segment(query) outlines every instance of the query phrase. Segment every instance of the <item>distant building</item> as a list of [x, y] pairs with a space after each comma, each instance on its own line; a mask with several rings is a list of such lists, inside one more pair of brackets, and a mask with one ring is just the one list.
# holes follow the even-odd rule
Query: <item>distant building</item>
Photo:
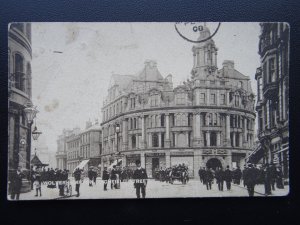
[[[10, 173], [15, 170], [20, 166], [24, 170], [30, 170], [31, 140], [31, 128], [27, 121], [24, 111], [25, 105], [29, 102], [31, 102], [32, 88], [31, 82], [32, 78], [31, 69], [32, 52], [31, 45], [31, 23], [10, 23], [8, 30], [8, 105], [8, 167], [9, 175], [8, 179], [10, 179]], [[28, 179], [23, 181], [21, 192], [30, 191], [30, 183]]]
[[[172, 75], [162, 76], [158, 69], [156, 62], [151, 60], [145, 62], [144, 68], [137, 75], [112, 75], [112, 81], [102, 108], [102, 140], [103, 148], [101, 160], [102, 167], [121, 161], [123, 166], [134, 168], [136, 159], [141, 160], [142, 166], [146, 168], [149, 177], [153, 176], [155, 170], [178, 164], [188, 165], [191, 176], [195, 176], [200, 167], [207, 167], [211, 168], [243, 166], [246, 158], [252, 151], [254, 136], [255, 113], [254, 108], [254, 95], [251, 88], [250, 78], [244, 75], [235, 69], [233, 60], [225, 60], [221, 69], [217, 69], [217, 48], [212, 38], [192, 47], [193, 63], [191, 80], [187, 80], [184, 84], [173, 88]], [[206, 26], [200, 34], [199, 41], [210, 37], [210, 32]]]
[[[58, 141], [57, 141], [60, 151], [56, 153], [56, 156], [59, 161], [57, 162], [59, 163], [63, 162], [64, 167], [57, 167], [60, 169], [68, 169], [72, 173], [78, 167], [86, 169], [91, 166], [98, 167], [101, 163], [102, 144], [101, 141], [101, 127], [97, 119], [94, 124], [90, 121], [86, 122], [86, 126], [83, 131], [78, 128], [71, 130], [64, 130], [63, 135], [60, 135]], [[59, 164], [60, 166], [63, 164]]]
[[261, 60], [261, 67], [257, 68], [255, 76], [257, 83], [257, 93], [258, 93], [256, 110], [258, 115], [258, 137], [260, 144], [256, 150], [248, 160], [255, 163], [261, 160], [265, 163], [273, 163], [281, 166], [285, 177], [288, 178], [289, 170], [289, 86], [289, 38], [290, 26], [286, 23], [261, 23], [261, 34], [259, 38], [259, 53]]

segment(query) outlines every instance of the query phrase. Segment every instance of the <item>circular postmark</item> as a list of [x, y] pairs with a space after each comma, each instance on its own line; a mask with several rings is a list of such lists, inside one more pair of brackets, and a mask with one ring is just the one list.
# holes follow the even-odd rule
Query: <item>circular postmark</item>
[[[174, 25], [176, 31], [179, 35], [182, 38], [187, 41], [194, 43], [199, 43], [204, 42], [212, 38], [218, 31], [220, 27], [221, 23], [222, 22], [176, 22]], [[201, 33], [203, 33], [206, 32], [206, 34], [201, 36]], [[200, 32], [200, 36], [199, 38], [199, 34]]]

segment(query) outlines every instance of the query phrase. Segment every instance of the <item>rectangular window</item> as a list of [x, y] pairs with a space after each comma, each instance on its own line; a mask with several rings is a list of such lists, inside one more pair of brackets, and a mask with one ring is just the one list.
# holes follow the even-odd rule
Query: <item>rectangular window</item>
[[200, 93], [200, 104], [205, 104], [205, 93]]
[[269, 62], [269, 67], [270, 65], [269, 70], [270, 71], [269, 78], [269, 82], [275, 82], [276, 80], [276, 75], [275, 70], [276, 72], [275, 67], [275, 58], [271, 58]]
[[210, 100], [211, 104], [216, 104], [216, 95], [215, 94], [211, 94], [210, 96]]
[[220, 97], [220, 103], [221, 105], [225, 105], [225, 94], [221, 94]]

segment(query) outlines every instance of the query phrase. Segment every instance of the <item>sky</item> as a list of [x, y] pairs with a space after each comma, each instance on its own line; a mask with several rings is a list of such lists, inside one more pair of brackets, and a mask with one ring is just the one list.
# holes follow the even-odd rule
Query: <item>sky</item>
[[[174, 23], [32, 23], [32, 50], [33, 54], [32, 65], [32, 101], [39, 111], [36, 121], [39, 130], [43, 132], [43, 141], [50, 151], [57, 151], [56, 140], [64, 128], [71, 129], [77, 126], [84, 130], [87, 120], [94, 122], [97, 118], [101, 123], [101, 107], [106, 96], [112, 74], [134, 75], [143, 69], [145, 61], [150, 59], [156, 61], [159, 70], [164, 77], [172, 73], [174, 87], [189, 78], [193, 63], [193, 55], [191, 50], [194, 44], [185, 40], [178, 35], [174, 28]], [[260, 64], [260, 59], [258, 53], [258, 44], [260, 28], [258, 23], [221, 23], [219, 30], [213, 38], [218, 49], [218, 68], [221, 68], [223, 60], [234, 60], [236, 69], [251, 78], [253, 91], [256, 95], [256, 82], [254, 78], [256, 69]], [[183, 33], [196, 40], [198, 34], [192, 31]], [[217, 23], [208, 23], [207, 26], [214, 30]]]

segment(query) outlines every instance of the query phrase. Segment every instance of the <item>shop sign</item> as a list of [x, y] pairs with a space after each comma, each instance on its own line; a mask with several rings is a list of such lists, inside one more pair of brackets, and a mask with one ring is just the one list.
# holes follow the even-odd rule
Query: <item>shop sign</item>
[[195, 154], [192, 152], [170, 152], [170, 155], [173, 156], [192, 156]]
[[129, 154], [131, 155], [126, 155], [126, 158], [139, 158], [140, 156], [140, 154]]
[[146, 153], [145, 156], [148, 157], [154, 157], [165, 156], [165, 153]]

